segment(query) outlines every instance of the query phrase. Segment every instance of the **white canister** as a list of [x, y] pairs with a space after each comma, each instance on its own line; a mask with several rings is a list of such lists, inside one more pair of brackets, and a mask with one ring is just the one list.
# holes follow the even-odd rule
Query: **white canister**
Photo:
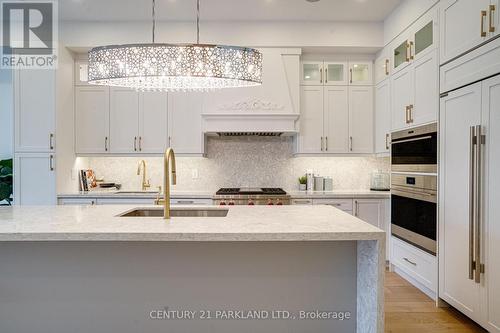
[[306, 189], [309, 191], [313, 191], [314, 189], [314, 176], [312, 172], [307, 172], [306, 174], [307, 180]]

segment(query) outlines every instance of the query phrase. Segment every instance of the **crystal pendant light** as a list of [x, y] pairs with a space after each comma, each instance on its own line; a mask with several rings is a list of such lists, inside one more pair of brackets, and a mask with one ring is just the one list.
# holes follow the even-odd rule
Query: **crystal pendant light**
[[109, 45], [94, 48], [89, 51], [88, 82], [92, 84], [133, 88], [139, 90], [173, 91], [182, 90], [208, 90], [221, 88], [242, 87], [256, 86], [262, 84], [262, 55], [257, 49], [234, 46], [203, 44], [199, 44], [199, 22], [200, 0], [197, 0], [197, 37], [196, 44], [171, 44], [155, 43], [155, 0], [152, 0], [152, 43], [140, 44]]

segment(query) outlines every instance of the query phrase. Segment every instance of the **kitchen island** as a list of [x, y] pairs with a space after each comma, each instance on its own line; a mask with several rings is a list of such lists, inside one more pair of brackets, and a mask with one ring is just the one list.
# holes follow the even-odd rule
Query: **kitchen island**
[[[0, 331], [75, 332], [295, 332], [383, 332], [383, 278], [385, 263], [385, 232], [333, 207], [325, 206], [227, 206], [227, 216], [205, 217], [174, 217], [170, 220], [154, 217], [119, 217], [122, 213], [131, 211], [135, 206], [65, 206], [0, 208]], [[187, 210], [197, 209], [191, 206]]]

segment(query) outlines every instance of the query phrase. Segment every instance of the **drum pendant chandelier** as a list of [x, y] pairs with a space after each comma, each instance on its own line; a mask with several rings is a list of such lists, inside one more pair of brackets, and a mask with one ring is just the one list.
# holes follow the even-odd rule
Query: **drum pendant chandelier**
[[132, 88], [138, 90], [169, 91], [183, 90], [188, 91], [209, 90], [223, 88], [256, 86], [262, 84], [262, 55], [257, 49], [235, 46], [199, 44], [199, 24], [200, 0], [197, 0], [197, 37], [196, 44], [171, 44], [155, 43], [155, 0], [152, 0], [152, 43], [140, 44], [109, 45], [94, 48], [89, 51], [88, 80], [91, 84]]

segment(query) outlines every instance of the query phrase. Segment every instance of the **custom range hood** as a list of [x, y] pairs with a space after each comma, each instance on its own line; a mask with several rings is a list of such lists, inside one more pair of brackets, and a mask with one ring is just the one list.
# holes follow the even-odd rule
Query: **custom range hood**
[[296, 123], [299, 117], [299, 114], [202, 114], [203, 124], [203, 132], [208, 135], [229, 136], [280, 136], [293, 135], [298, 133]]

